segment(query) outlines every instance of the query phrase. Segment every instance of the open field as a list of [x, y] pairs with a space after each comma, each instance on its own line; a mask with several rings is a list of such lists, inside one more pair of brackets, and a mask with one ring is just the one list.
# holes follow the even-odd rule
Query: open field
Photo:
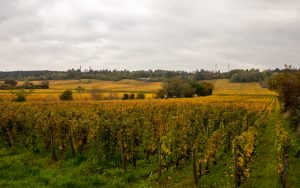
[[[118, 99], [122, 98], [124, 93], [136, 93], [141, 92], [145, 93], [145, 97], [148, 99], [155, 98], [155, 92], [161, 88], [161, 82], [148, 82], [132, 80], [110, 81], [88, 80], [51, 80], [49, 89], [35, 89], [27, 98], [28, 101], [59, 101], [59, 96], [64, 90], [69, 89], [73, 90], [74, 100], [79, 101], [87, 101], [92, 99], [89, 93], [91, 89], [100, 89], [104, 98]], [[228, 80], [222, 79], [224, 80], [214, 80], [208, 81], [215, 85], [215, 89], [212, 95], [276, 95], [275, 93], [261, 87], [259, 83], [256, 82], [252, 83], [232, 83]], [[0, 100], [8, 101], [13, 99], [14, 97], [9, 90], [0, 90]], [[79, 87], [78, 86], [82, 87], [84, 90], [79, 92], [75, 89]], [[38, 84], [40, 81], [33, 81], [34, 84]], [[23, 82], [19, 82], [19, 84], [23, 84]]]
[[232, 83], [228, 80], [224, 79], [219, 79], [221, 80], [215, 80], [209, 81], [214, 84], [215, 88], [213, 94], [216, 95], [276, 95], [275, 93], [265, 88], [262, 88], [260, 84], [258, 82], [244, 83]]
[[[74, 90], [79, 86], [83, 88], [88, 90], [93, 89], [99, 89], [103, 91], [108, 91], [129, 92], [140, 92], [140, 91], [149, 93], [157, 91], [161, 86], [161, 82], [149, 82], [133, 80], [110, 81], [93, 80], [81, 79], [83, 80], [50, 80], [49, 83], [49, 90], [36, 90], [36, 92], [40, 93], [46, 92], [53, 93], [57, 92], [61, 90], [69, 89]], [[40, 81], [30, 81], [35, 84], [39, 84]], [[24, 82], [19, 80], [18, 85], [22, 85]]]
[[[161, 86], [161, 82], [148, 82], [132, 80], [110, 81], [88, 80], [50, 80], [49, 83], [49, 89], [35, 89], [32, 94], [30, 94], [27, 98], [28, 101], [59, 101], [59, 96], [64, 90], [69, 89], [73, 91], [74, 100], [83, 101], [92, 100], [90, 94], [90, 90], [95, 89], [100, 90], [104, 98], [121, 99], [124, 93], [132, 93], [136, 94], [140, 92], [144, 93], [146, 98], [154, 98], [154, 94]], [[0, 99], [5, 101], [12, 100], [14, 96], [12, 95], [10, 90], [0, 90]], [[79, 86], [84, 89], [81, 91], [76, 91]], [[41, 81], [33, 81], [34, 84], [37, 84]], [[19, 85], [23, 84], [23, 82], [18, 82]]]

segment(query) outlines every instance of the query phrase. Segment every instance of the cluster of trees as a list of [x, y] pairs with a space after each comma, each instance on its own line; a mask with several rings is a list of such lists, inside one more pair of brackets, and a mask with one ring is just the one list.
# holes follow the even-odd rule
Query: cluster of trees
[[212, 84], [208, 82], [202, 82], [188, 81], [179, 77], [175, 77], [164, 82], [163, 85], [162, 89], [159, 90], [156, 94], [157, 98], [181, 98], [192, 97], [196, 95], [199, 96], [207, 96], [212, 94], [214, 88], [213, 84]]
[[292, 125], [293, 125], [295, 129], [299, 124], [300, 122], [300, 70], [295, 69], [290, 66], [286, 65], [286, 69], [281, 72], [282, 73], [273, 74], [268, 80], [268, 85], [270, 89], [275, 91], [279, 93], [279, 97], [280, 99], [284, 104], [284, 111], [290, 113], [292, 121]]
[[264, 78], [263, 73], [258, 70], [253, 70], [255, 69], [248, 71], [238, 71], [231, 76], [230, 79], [231, 82], [258, 82], [264, 80]]
[[233, 82], [239, 83], [246, 82], [260, 82], [263, 84], [264, 84], [263, 82], [275, 73], [279, 73], [283, 71], [278, 69], [272, 70], [259, 71], [258, 69], [243, 70], [237, 69], [229, 72], [228, 73], [228, 77], [232, 83]]
[[11, 80], [5, 80], [4, 83], [0, 84], [0, 89], [31, 89], [48, 89], [49, 87], [49, 82], [45, 80], [40, 82], [39, 84], [35, 84], [31, 82], [27, 81], [22, 84], [23, 85], [18, 85], [18, 82], [15, 80], [13, 80], [9, 79]]
[[126, 94], [128, 93], [123, 94], [123, 96], [122, 100], [137, 99], [145, 99], [145, 94], [141, 92], [137, 93], [139, 94], [130, 93], [132, 94]]

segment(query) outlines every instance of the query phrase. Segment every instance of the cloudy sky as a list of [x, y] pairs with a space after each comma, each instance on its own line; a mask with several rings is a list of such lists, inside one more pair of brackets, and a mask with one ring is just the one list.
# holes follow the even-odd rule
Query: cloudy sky
[[190, 0], [186, 1], [178, 0], [0, 0], [0, 71], [17, 70], [65, 70], [81, 66], [86, 69], [90, 66], [94, 69], [127, 69], [131, 70], [148, 69], [186, 70], [206, 69], [212, 70], [216, 68], [222, 71], [227, 71], [229, 63], [230, 69], [241, 68], [253, 68], [265, 69], [278, 67], [282, 68], [286, 63], [300, 68], [300, 0]]

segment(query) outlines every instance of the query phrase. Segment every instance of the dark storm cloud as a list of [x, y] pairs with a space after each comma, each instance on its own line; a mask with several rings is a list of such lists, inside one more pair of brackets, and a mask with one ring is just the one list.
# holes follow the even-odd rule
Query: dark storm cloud
[[285, 64], [291, 64], [299, 68], [300, 62], [300, 1], [292, 0], [253, 0], [249, 1], [233, 0], [216, 0], [212, 1], [204, 0], [192, 0], [185, 2], [178, 0], [89, 0], [85, 1], [77, 0], [50, 0], [46, 1], [30, 0], [2, 0], [0, 8], [0, 70], [43, 69], [53, 69], [58, 70], [81, 66], [86, 67], [91, 66], [96, 69], [170, 69], [177, 70], [214, 69], [216, 64], [223, 71], [227, 70], [228, 63], [231, 68], [259, 68], [263, 69], [281, 67]]

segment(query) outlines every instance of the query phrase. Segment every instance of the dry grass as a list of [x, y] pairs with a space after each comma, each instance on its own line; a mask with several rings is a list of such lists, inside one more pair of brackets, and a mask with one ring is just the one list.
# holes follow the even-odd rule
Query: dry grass
[[262, 88], [258, 82], [242, 83], [232, 83], [228, 80], [224, 79], [218, 79], [220, 80], [215, 80], [209, 81], [214, 84], [215, 88], [213, 94], [216, 95], [224, 94], [225, 95], [235, 95], [240, 94], [245, 95], [243, 94], [252, 95], [275, 95], [275, 93], [265, 88]]
[[111, 81], [88, 80], [80, 80], [82, 81], [76, 80], [56, 80], [54, 81], [50, 81], [50, 89], [67, 89], [65, 88], [71, 89], [75, 89], [79, 86], [80, 86], [86, 89], [91, 89], [95, 88], [100, 89], [106, 91], [119, 91], [130, 92], [137, 91], [150, 92], [154, 92], [160, 88], [162, 83], [158, 82], [148, 82], [132, 80]]

